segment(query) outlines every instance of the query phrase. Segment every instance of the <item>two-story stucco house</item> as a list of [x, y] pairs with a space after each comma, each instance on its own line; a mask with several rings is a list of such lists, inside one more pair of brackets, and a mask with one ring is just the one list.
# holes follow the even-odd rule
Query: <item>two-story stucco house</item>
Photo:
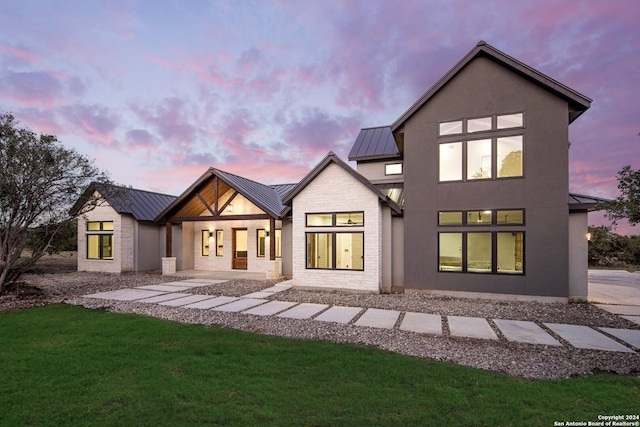
[[[502, 298], [532, 298], [554, 302], [587, 298], [587, 212], [594, 207], [598, 199], [569, 193], [568, 170], [568, 126], [590, 107], [590, 99], [481, 41], [457, 64], [390, 126], [362, 129], [348, 157], [358, 165], [355, 170], [331, 152], [297, 184], [265, 185], [212, 167], [180, 196], [167, 202], [154, 219], [162, 243], [163, 271], [189, 270], [245, 270], [265, 273], [267, 277], [291, 276], [295, 286], [373, 292], [419, 291]], [[96, 210], [86, 215], [87, 221], [100, 223], [102, 212]], [[79, 250], [85, 246], [87, 230], [79, 229]], [[117, 252], [119, 242], [114, 238], [112, 251]]]

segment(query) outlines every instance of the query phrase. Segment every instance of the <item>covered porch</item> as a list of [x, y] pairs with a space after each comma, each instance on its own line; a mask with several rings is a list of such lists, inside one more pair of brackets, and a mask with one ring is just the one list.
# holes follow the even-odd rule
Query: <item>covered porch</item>
[[171, 274], [184, 271], [239, 272], [260, 274], [262, 278], [275, 279], [287, 273], [283, 271], [283, 257], [282, 246], [283, 236], [288, 232], [286, 222], [282, 218], [287, 208], [281, 201], [281, 196], [290, 186], [267, 186], [230, 173], [211, 168], [161, 214], [155, 221], [165, 225], [165, 251], [162, 261], [162, 274]]

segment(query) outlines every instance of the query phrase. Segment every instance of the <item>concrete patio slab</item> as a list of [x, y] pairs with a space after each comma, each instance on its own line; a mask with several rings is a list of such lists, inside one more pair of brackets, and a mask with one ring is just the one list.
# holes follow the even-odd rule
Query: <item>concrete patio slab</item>
[[640, 306], [640, 272], [630, 272], [622, 270], [588, 270], [588, 301], [609, 304]]
[[481, 318], [454, 316], [447, 316], [451, 336], [483, 339], [498, 340], [498, 337], [489, 324], [485, 319]]
[[622, 352], [633, 352], [632, 350], [621, 344], [611, 339], [591, 328], [586, 326], [565, 324], [545, 323], [546, 326], [565, 340], [569, 342], [573, 347], [581, 349], [587, 349]]
[[169, 292], [178, 292], [183, 291], [189, 289], [189, 287], [179, 286], [164, 284], [159, 284], [157, 285], [149, 285], [137, 287], [136, 289], [140, 289], [156, 291]]
[[279, 301], [269, 301], [271, 302], [254, 307], [243, 312], [243, 314], [248, 314], [262, 316], [267, 316], [276, 314], [292, 307], [298, 303], [293, 302]]
[[266, 303], [268, 300], [263, 299], [247, 298], [243, 298], [236, 301], [223, 305], [213, 308], [214, 311], [231, 312], [239, 312], [247, 309], [253, 307]]
[[274, 295], [274, 293], [270, 292], [263, 291], [259, 291], [242, 296], [242, 298], [253, 298], [262, 299], [270, 297]]
[[620, 315], [625, 315], [640, 316], [640, 306], [615, 305], [596, 304], [597, 307], [610, 313]]
[[563, 345], [546, 332], [539, 326], [533, 322], [529, 321], [522, 321], [498, 319], [493, 319], [508, 341], [535, 344], [557, 346]]
[[624, 315], [626, 316], [620, 316], [635, 323], [640, 325], [640, 316], [628, 316]]
[[341, 323], [345, 324], [351, 321], [356, 315], [362, 311], [363, 308], [357, 307], [333, 306], [315, 318], [315, 320], [327, 322]]
[[127, 288], [117, 290], [98, 293], [86, 295], [83, 296], [87, 298], [107, 299], [123, 301], [132, 301], [164, 294], [166, 292]]
[[328, 305], [324, 304], [302, 303], [278, 315], [278, 317], [286, 318], [299, 319], [308, 319], [328, 307]]
[[355, 322], [355, 325], [360, 326], [388, 329], [392, 329], [394, 326], [401, 312], [394, 310], [389, 310], [370, 308]]
[[188, 295], [190, 296], [183, 297], [160, 303], [159, 305], [167, 306], [178, 307], [209, 299], [214, 297], [210, 295]]
[[400, 326], [401, 331], [402, 330], [419, 333], [427, 334], [442, 335], [442, 320], [440, 315], [410, 312], [406, 312], [403, 320]]
[[159, 295], [154, 297], [138, 300], [138, 302], [151, 303], [158, 303], [167, 301], [188, 296], [192, 295], [191, 294], [185, 293], [165, 293], [167, 294]]
[[223, 296], [219, 296], [214, 298], [204, 300], [190, 304], [184, 306], [183, 308], [208, 309], [232, 302], [237, 300], [239, 298], [235, 297]]
[[620, 329], [612, 328], [600, 327], [601, 330], [637, 348], [640, 348], [640, 330]]

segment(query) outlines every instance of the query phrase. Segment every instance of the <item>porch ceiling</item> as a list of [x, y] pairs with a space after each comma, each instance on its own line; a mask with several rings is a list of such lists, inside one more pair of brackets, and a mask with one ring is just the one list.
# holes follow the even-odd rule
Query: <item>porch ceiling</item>
[[231, 189], [229, 185], [213, 176], [212, 176], [204, 182], [183, 200], [183, 203], [177, 207], [178, 209], [170, 216], [177, 217], [191, 217], [198, 216], [204, 211], [208, 209], [198, 195], [215, 211], [216, 207], [220, 208], [221, 204], [216, 205], [216, 192], [215, 188], [216, 180], [218, 181], [218, 203], [220, 200], [221, 196]]

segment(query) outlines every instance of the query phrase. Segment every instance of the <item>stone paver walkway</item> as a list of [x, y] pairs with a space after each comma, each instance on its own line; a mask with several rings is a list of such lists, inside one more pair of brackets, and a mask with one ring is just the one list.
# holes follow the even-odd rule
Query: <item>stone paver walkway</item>
[[[176, 307], [261, 316], [274, 316], [291, 319], [305, 319], [343, 324], [351, 323], [356, 326], [389, 329], [397, 328], [403, 331], [422, 334], [443, 335], [443, 322], [448, 326], [450, 336], [496, 341], [500, 339], [488, 319], [458, 316], [442, 316], [435, 314], [408, 312], [371, 308], [332, 306], [324, 304], [300, 303], [266, 299], [292, 287], [289, 282], [282, 282], [264, 290], [239, 297], [205, 295], [188, 293], [189, 289], [223, 282], [227, 280], [203, 279], [191, 279], [129, 289], [123, 289], [86, 295], [85, 298], [130, 301]], [[607, 351], [630, 352], [640, 348], [640, 330], [608, 328], [594, 328], [578, 325], [545, 323], [546, 330], [534, 322], [502, 319], [491, 319], [506, 340], [514, 342], [537, 345], [563, 346], [557, 337], [575, 348]], [[640, 306], [620, 306], [598, 305], [603, 309], [640, 324]]]

